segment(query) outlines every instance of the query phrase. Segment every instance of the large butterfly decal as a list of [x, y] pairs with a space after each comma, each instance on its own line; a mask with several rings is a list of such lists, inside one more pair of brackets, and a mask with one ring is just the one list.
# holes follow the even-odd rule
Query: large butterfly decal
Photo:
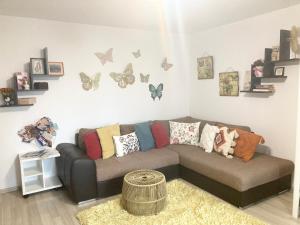
[[110, 73], [110, 75], [113, 79], [113, 80], [117, 82], [119, 87], [122, 88], [126, 88], [128, 84], [133, 84], [135, 81], [135, 76], [133, 74], [133, 70], [132, 65], [130, 62], [126, 67], [123, 73], [116, 73], [114, 72]]
[[105, 52], [107, 53], [101, 53], [99, 52], [95, 53], [95, 54], [100, 61], [102, 65], [104, 65], [108, 62], [113, 62], [113, 59], [112, 54], [113, 48], [110, 48], [110, 49]]
[[151, 94], [152, 99], [153, 99], [154, 101], [157, 96], [159, 100], [161, 99], [162, 95], [163, 88], [163, 84], [161, 82], [156, 89], [155, 86], [151, 84], [149, 84], [149, 90]]
[[148, 83], [149, 82], [150, 74], [145, 75], [142, 73], [140, 73], [140, 81], [143, 83]]
[[172, 64], [167, 62], [167, 58], [164, 58], [163, 63], [162, 61], [161, 67], [166, 71], [167, 71], [174, 65]]
[[141, 53], [139, 48], [136, 52], [132, 52], [133, 56], [136, 58], [137, 58], [141, 57]]
[[99, 84], [101, 75], [101, 73], [96, 73], [94, 77], [92, 78], [85, 74], [85, 73], [82, 72], [79, 74], [82, 82], [82, 88], [87, 91], [91, 90], [93, 88], [95, 90], [97, 90], [99, 88]]

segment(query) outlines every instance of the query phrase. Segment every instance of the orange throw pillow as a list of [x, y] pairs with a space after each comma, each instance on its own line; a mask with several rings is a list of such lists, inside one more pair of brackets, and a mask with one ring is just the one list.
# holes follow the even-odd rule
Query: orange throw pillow
[[244, 161], [248, 161], [252, 158], [255, 153], [257, 145], [259, 144], [263, 144], [264, 142], [264, 138], [261, 136], [254, 133], [250, 132], [240, 129], [236, 129], [239, 135], [239, 137], [236, 141], [236, 146], [234, 150], [234, 154], [235, 156], [240, 158]]

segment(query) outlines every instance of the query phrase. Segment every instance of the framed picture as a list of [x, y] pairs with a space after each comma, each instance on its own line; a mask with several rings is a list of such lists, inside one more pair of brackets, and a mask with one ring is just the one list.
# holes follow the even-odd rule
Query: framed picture
[[45, 63], [44, 58], [31, 58], [30, 61], [30, 70], [32, 75], [45, 75]]
[[2, 96], [2, 101], [1, 105], [5, 106], [9, 106], [16, 105], [16, 94], [14, 90], [15, 89], [7, 88], [2, 88], [0, 89], [0, 93]]
[[275, 75], [278, 76], [284, 76], [285, 68], [286, 67], [276, 67], [275, 70]]
[[198, 80], [203, 79], [213, 79], [214, 75], [213, 66], [213, 58], [212, 56], [209, 56], [205, 57], [201, 57], [197, 59], [197, 64], [198, 76]]
[[63, 76], [64, 74], [64, 69], [63, 62], [48, 62], [49, 74], [49, 75], [56, 76]]
[[220, 73], [219, 76], [219, 90], [220, 96], [238, 96], [239, 94], [239, 75], [237, 71], [232, 71], [234, 72], [228, 72]]
[[29, 74], [24, 72], [17, 72], [16, 74], [15, 72], [16, 82], [16, 86], [17, 90], [30, 90], [30, 83], [31, 83]]

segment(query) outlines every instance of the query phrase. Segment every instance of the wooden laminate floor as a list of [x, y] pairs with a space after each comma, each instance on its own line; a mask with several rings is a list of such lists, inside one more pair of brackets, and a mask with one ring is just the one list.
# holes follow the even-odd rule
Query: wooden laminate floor
[[[86, 208], [90, 207], [108, 200], [108, 199], [99, 200], [81, 205], [74, 204], [69, 200], [65, 191], [61, 189], [57, 191], [54, 190], [33, 195], [26, 199], [24, 199], [18, 191], [8, 193], [4, 194], [0, 194], [0, 225], [77, 225], [79, 224], [75, 216], [77, 212]], [[280, 195], [268, 199], [260, 203], [251, 206], [244, 210], [245, 212], [257, 217], [272, 225], [300, 225], [300, 219], [297, 220], [292, 218], [291, 214], [292, 202], [292, 192], [287, 192]]]

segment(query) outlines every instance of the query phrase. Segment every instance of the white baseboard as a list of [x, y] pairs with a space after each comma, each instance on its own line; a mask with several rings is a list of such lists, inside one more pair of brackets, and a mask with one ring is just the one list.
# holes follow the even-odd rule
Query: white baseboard
[[11, 192], [19, 190], [20, 187], [16, 186], [17, 187], [12, 187], [1, 189], [0, 190], [0, 194], [8, 193]]

